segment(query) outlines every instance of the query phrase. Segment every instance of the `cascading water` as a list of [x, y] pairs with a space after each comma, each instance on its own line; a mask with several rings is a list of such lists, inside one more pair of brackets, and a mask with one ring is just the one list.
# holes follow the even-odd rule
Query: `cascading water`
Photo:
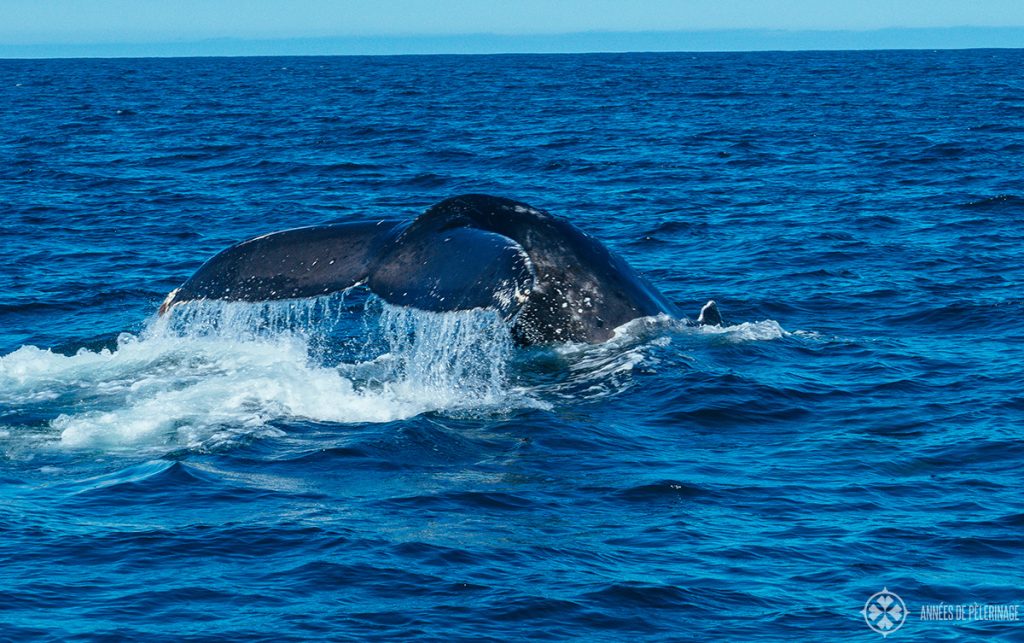
[[496, 312], [487, 310], [444, 312], [428, 312], [381, 303], [375, 331], [376, 341], [386, 351], [375, 361], [387, 363], [383, 379], [390, 389], [404, 395], [418, 395], [428, 392], [447, 408], [461, 408], [499, 405], [508, 397], [507, 371], [514, 347], [508, 327]]

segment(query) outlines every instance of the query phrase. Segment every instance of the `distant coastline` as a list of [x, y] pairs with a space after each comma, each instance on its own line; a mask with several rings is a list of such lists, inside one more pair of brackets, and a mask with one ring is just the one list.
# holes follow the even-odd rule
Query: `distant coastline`
[[104, 42], [0, 43], [0, 58], [180, 57], [199, 56], [392, 55], [447, 54], [668, 52], [844, 50], [939, 49], [1024, 48], [1024, 26], [1018, 27], [892, 28], [860, 31], [712, 30], [700, 31], [630, 32], [596, 32], [524, 35], [520, 36], [496, 34], [319, 37], [315, 38], [255, 39], [230, 38], [169, 40], [149, 42]]

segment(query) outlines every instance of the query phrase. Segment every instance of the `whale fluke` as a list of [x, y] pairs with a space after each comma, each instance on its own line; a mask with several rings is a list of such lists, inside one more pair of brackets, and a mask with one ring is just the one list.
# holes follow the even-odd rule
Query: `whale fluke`
[[391, 304], [435, 311], [489, 308], [498, 311], [511, 326], [515, 340], [522, 344], [561, 342], [601, 342], [612, 336], [614, 329], [635, 318], [660, 314], [677, 316], [674, 307], [657, 290], [604, 245], [566, 220], [517, 201], [474, 193], [444, 200], [410, 222], [385, 221], [307, 227], [264, 235], [232, 246], [210, 259], [179, 288], [169, 294], [160, 309], [161, 315], [178, 304], [205, 299], [256, 301], [319, 296], [361, 285]]
[[380, 248], [393, 233], [394, 222], [373, 222], [307, 227], [268, 234], [239, 243], [219, 253], [202, 265], [197, 272], [167, 298], [161, 307], [162, 313], [174, 305], [194, 300], [211, 299], [234, 301], [259, 301], [318, 296], [348, 288], [365, 280]]
[[371, 291], [391, 304], [433, 311], [467, 310], [475, 308], [491, 308], [499, 311], [509, 320], [526, 300], [534, 285], [533, 267], [528, 255], [520, 245], [502, 235], [471, 228], [455, 228], [433, 232], [427, 235], [405, 233], [396, 240], [392, 247], [380, 256], [367, 283]]

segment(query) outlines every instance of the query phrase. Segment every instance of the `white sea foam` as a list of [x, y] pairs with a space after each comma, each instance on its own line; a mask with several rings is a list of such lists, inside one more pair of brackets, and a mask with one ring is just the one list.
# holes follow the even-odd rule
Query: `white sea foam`
[[674, 319], [664, 314], [655, 316], [638, 318], [630, 321], [615, 329], [613, 337], [602, 346], [623, 348], [672, 332], [693, 333], [700, 335], [720, 336], [731, 342], [760, 341], [779, 339], [791, 335], [777, 321], [768, 320], [716, 326], [706, 325], [695, 325], [685, 320]]
[[315, 300], [272, 304], [204, 303], [176, 307], [170, 315], [155, 321], [140, 335], [123, 334], [113, 348], [63, 355], [28, 346], [0, 358], [0, 404], [16, 408], [42, 404], [63, 411], [49, 423], [61, 446], [98, 448], [139, 447], [167, 448], [209, 446], [243, 437], [276, 433], [275, 421], [294, 420], [347, 423], [386, 422], [432, 411], [490, 411], [531, 401], [506, 384], [506, 369], [513, 346], [506, 325], [493, 313], [478, 311], [431, 313], [379, 305], [378, 326], [371, 329], [369, 346], [361, 339], [358, 358], [353, 350], [337, 363], [324, 363], [319, 343], [337, 329], [343, 303]]
[[703, 326], [697, 327], [698, 332], [708, 335], [717, 335], [730, 342], [760, 341], [780, 339], [791, 334], [781, 327], [779, 323], [773, 320], [765, 320], [756, 322], [744, 322], [739, 324], [724, 326]]
[[[390, 306], [375, 299], [353, 308], [342, 295], [320, 299], [266, 303], [198, 302], [175, 307], [167, 316], [153, 319], [139, 335], [123, 333], [112, 347], [66, 355], [28, 346], [0, 358], [0, 406], [34, 417], [48, 417], [48, 432], [32, 431], [36, 438], [70, 448], [128, 449], [209, 448], [228, 442], [279, 433], [290, 421], [345, 423], [390, 422], [429, 412], [453, 414], [500, 412], [510, 408], [545, 406], [536, 396], [587, 398], [618, 392], [631, 385], [633, 370], [657, 364], [651, 349], [668, 343], [670, 333], [720, 336], [728, 342], [778, 339], [789, 334], [772, 320], [721, 327], [693, 327], [664, 316], [634, 320], [618, 329], [611, 340], [599, 345], [568, 345], [538, 352], [556, 359], [559, 376], [527, 389], [510, 385], [509, 369], [515, 351], [507, 325], [492, 311], [428, 312]], [[26, 434], [25, 427], [0, 426], [2, 439]]]
[[545, 394], [576, 399], [596, 398], [622, 392], [633, 384], [631, 373], [639, 367], [654, 367], [658, 361], [651, 354], [651, 347], [667, 345], [670, 340], [666, 334], [685, 327], [685, 322], [663, 315], [635, 319], [615, 329], [611, 338], [600, 344], [572, 343], [555, 346], [553, 352], [563, 362], [558, 366], [565, 371], [566, 377], [550, 385], [541, 387]]
[[[632, 320], [615, 329], [612, 338], [600, 344], [566, 344], [555, 347], [554, 353], [562, 362], [557, 366], [565, 371], [566, 377], [540, 387], [536, 390], [550, 396], [576, 399], [601, 397], [622, 392], [634, 384], [633, 372], [658, 368], [657, 348], [666, 346], [674, 335], [699, 340], [710, 339], [732, 343], [778, 339], [790, 335], [777, 322], [770, 320], [723, 326], [697, 326], [683, 319], [675, 319], [663, 314]], [[682, 355], [687, 360], [692, 358]]]

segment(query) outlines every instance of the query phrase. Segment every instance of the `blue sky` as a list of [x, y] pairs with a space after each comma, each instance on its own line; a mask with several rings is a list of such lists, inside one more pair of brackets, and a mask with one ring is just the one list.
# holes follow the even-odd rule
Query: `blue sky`
[[[388, 42], [401, 49], [400, 41], [411, 39], [412, 47], [458, 46], [458, 34], [495, 34], [509, 49], [515, 36], [534, 37], [534, 43], [550, 42], [552, 34], [591, 32], [702, 32], [711, 30], [860, 31], [896, 28], [937, 29], [959, 27], [1024, 27], [1024, 0], [649, 0], [633, 2], [622, 0], [510, 0], [506, 2], [451, 0], [0, 0], [0, 52], [24, 47], [56, 51], [65, 45], [166, 45], [217, 39], [269, 41], [308, 39], [310, 48], [324, 47], [327, 39], [334, 39], [335, 46], [356, 48]], [[628, 39], [620, 40], [619, 48], [628, 47]]]

